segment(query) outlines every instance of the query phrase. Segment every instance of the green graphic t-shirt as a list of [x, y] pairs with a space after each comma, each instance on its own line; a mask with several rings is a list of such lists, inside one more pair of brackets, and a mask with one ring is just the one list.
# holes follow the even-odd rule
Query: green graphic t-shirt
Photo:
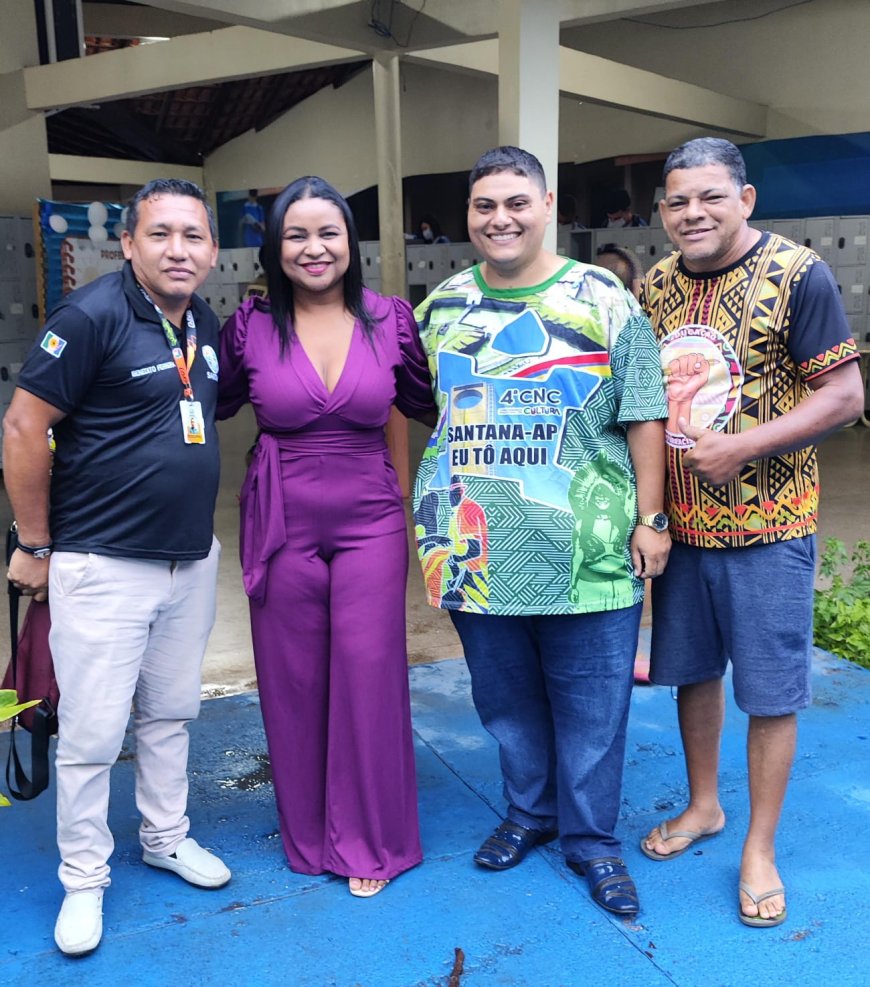
[[616, 278], [602, 269], [569, 260], [550, 280], [531, 288], [497, 290], [487, 287], [477, 266], [445, 280], [414, 312], [428, 358], [440, 415], [419, 469], [414, 496], [416, 538], [430, 604], [437, 607], [489, 614], [552, 614], [593, 612], [628, 607], [642, 600], [643, 585], [633, 574], [628, 543], [636, 522], [635, 479], [624, 427], [632, 422], [663, 419], [668, 415], [658, 350], [649, 322]]

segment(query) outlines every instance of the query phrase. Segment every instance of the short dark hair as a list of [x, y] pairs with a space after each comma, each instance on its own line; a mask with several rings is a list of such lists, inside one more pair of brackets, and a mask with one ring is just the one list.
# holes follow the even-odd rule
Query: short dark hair
[[608, 215], [624, 211], [630, 207], [631, 203], [630, 195], [626, 189], [622, 188], [609, 190], [605, 200], [605, 213]]
[[299, 200], [310, 198], [322, 199], [335, 205], [341, 213], [347, 229], [349, 252], [349, 266], [343, 277], [344, 305], [362, 325], [364, 332], [370, 338], [377, 320], [367, 309], [363, 295], [362, 267], [358, 234], [350, 206], [337, 190], [324, 179], [314, 176], [304, 176], [289, 184], [278, 194], [267, 215], [262, 253], [262, 265], [266, 276], [272, 319], [280, 341], [280, 350], [283, 355], [293, 336], [294, 304], [293, 285], [284, 272], [281, 264], [284, 218], [289, 207]]
[[420, 218], [418, 225], [418, 231], [424, 223], [429, 226], [435, 240], [442, 236], [442, 229], [437, 219], [432, 214], [426, 214]]
[[515, 146], [500, 146], [484, 152], [474, 165], [469, 176], [469, 195], [477, 180], [492, 174], [508, 172], [528, 178], [537, 184], [544, 195], [547, 191], [546, 177], [540, 161], [531, 153]]
[[570, 220], [575, 220], [577, 212], [577, 202], [575, 197], [569, 193], [563, 193], [558, 196], [557, 203], [557, 213]]
[[248, 190], [248, 196], [251, 198], [257, 198], [258, 196], [258, 189], [254, 188]]
[[721, 165], [725, 167], [737, 188], [741, 191], [747, 183], [747, 175], [745, 162], [738, 147], [728, 140], [720, 138], [704, 137], [688, 141], [671, 152], [666, 160], [663, 171], [663, 184], [672, 170], [702, 167], [706, 165]]
[[128, 202], [127, 209], [126, 230], [130, 236], [134, 236], [138, 222], [139, 206], [143, 201], [163, 195], [181, 196], [194, 198], [203, 204], [207, 215], [209, 230], [213, 240], [217, 241], [217, 227], [214, 214], [203, 190], [193, 182], [181, 179], [168, 178], [152, 180], [138, 190]]

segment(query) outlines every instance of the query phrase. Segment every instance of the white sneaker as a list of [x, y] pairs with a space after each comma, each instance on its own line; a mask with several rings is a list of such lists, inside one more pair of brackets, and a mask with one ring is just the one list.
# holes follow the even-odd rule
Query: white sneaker
[[70, 956], [80, 956], [91, 952], [99, 945], [102, 934], [102, 904], [103, 890], [99, 889], [67, 893], [58, 916], [54, 932], [56, 944], [63, 953]]
[[147, 850], [143, 850], [143, 861], [148, 865], [174, 872], [192, 885], [205, 888], [219, 888], [228, 883], [232, 873], [218, 857], [202, 847], [192, 838], [186, 838], [177, 847], [173, 855], [157, 855]]

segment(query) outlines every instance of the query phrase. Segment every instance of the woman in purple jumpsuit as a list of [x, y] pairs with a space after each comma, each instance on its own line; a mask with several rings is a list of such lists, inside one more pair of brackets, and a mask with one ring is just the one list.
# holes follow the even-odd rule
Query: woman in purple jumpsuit
[[278, 196], [268, 218], [263, 252], [270, 300], [248, 299], [225, 325], [221, 337], [219, 418], [230, 417], [250, 400], [261, 431], [241, 493], [241, 551], [244, 585], [249, 597], [255, 662], [284, 846], [292, 870], [307, 874], [330, 872], [348, 877], [350, 893], [366, 898], [380, 891], [388, 880], [421, 861], [406, 657], [405, 606], [408, 547], [401, 492], [386, 446], [384, 428], [393, 404], [408, 416], [432, 419], [434, 411], [427, 367], [410, 307], [402, 299], [381, 297], [363, 287], [358, 239], [348, 204], [327, 182], [310, 176], [293, 182]]

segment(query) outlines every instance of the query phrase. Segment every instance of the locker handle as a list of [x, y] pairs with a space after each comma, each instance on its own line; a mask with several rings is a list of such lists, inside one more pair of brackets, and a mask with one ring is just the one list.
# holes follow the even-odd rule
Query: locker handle
[[838, 245], [839, 249], [843, 249], [845, 246], [845, 237], [840, 237], [838, 240]]
[[9, 381], [10, 377], [9, 373], [8, 368], [4, 366], [5, 367], [0, 367], [0, 379], [4, 382]]

